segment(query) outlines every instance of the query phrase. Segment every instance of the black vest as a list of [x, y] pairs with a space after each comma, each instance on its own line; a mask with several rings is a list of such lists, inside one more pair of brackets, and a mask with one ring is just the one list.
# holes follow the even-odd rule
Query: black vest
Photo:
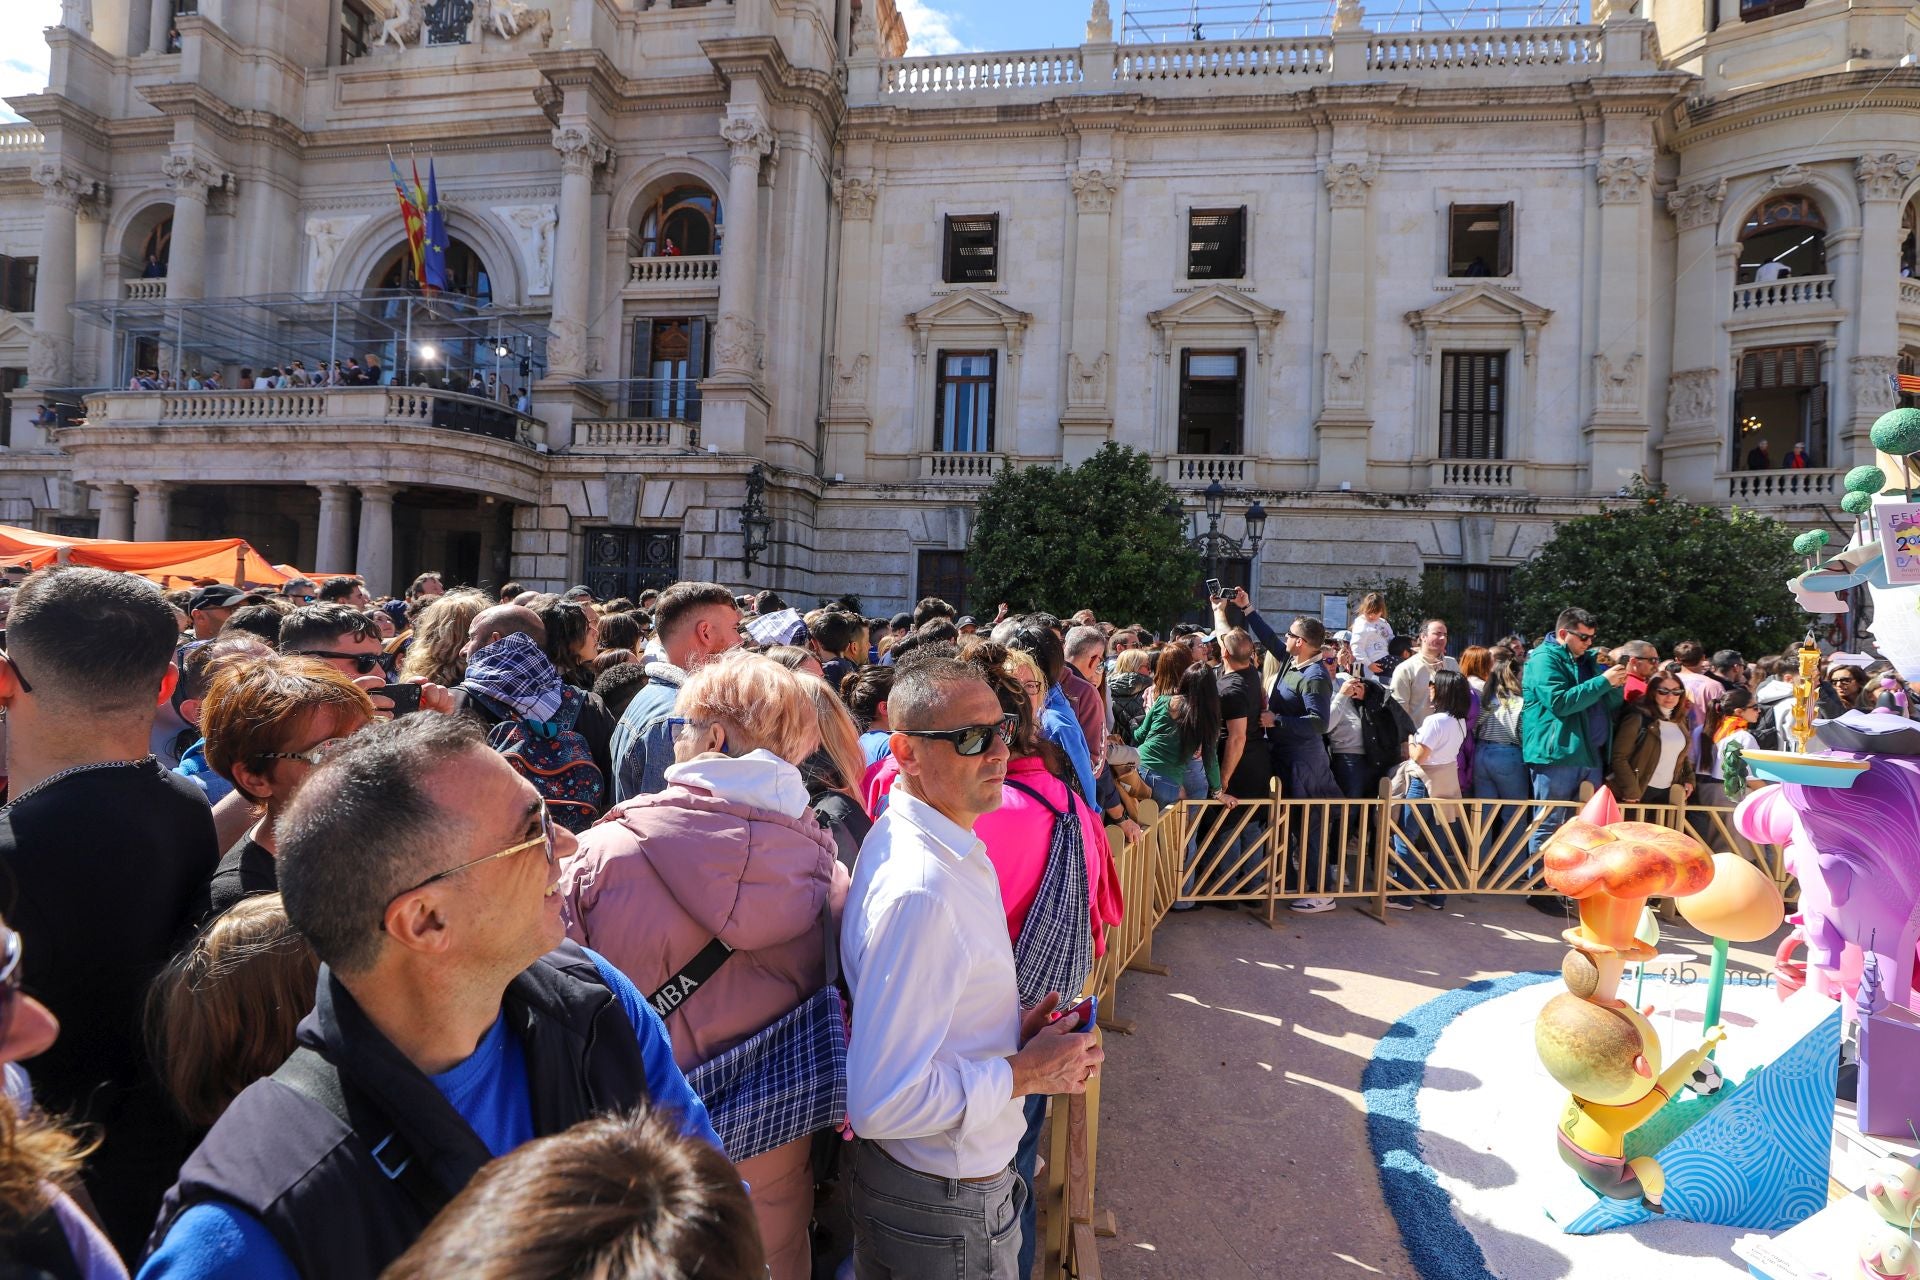
[[[388, 1174], [373, 1149], [394, 1133], [449, 1199], [492, 1157], [481, 1140], [432, 1083], [373, 1026], [345, 988], [322, 967], [314, 1010], [300, 1025], [297, 1037], [339, 1069], [352, 1129], [324, 1105], [273, 1078], [257, 1081], [239, 1095], [188, 1160], [167, 1196], [148, 1250], [157, 1248], [178, 1216], [197, 1202], [224, 1201], [245, 1210], [268, 1228], [301, 1275], [311, 1277], [375, 1276], [418, 1238], [431, 1212]], [[513, 979], [502, 1000], [509, 1031], [525, 1052], [535, 1136], [557, 1133], [597, 1114], [636, 1107], [648, 1098], [644, 1061], [632, 1023], [588, 956], [567, 942]]]

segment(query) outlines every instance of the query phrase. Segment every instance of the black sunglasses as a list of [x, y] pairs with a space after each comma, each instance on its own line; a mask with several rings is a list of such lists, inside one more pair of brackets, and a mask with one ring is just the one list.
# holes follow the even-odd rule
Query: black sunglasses
[[923, 731], [893, 730], [906, 736], [944, 741], [952, 744], [957, 755], [964, 757], [975, 757], [984, 753], [991, 739], [997, 736], [1003, 745], [1011, 746], [1013, 732], [1018, 722], [1018, 716], [1009, 715], [992, 724], [968, 726], [956, 729]]
[[29, 694], [33, 692], [32, 686], [18, 666], [16, 661], [7, 655], [0, 655], [12, 670], [22, 692]]
[[362, 675], [369, 675], [377, 668], [391, 677], [395, 669], [393, 655], [385, 653], [371, 654], [360, 654], [335, 651], [307, 650], [303, 651], [291, 651], [289, 656], [309, 656], [318, 659], [347, 661], [354, 663], [357, 672]]

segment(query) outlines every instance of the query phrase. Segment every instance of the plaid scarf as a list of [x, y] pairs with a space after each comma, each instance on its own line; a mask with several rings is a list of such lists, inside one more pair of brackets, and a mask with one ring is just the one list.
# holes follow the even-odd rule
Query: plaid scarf
[[512, 710], [518, 717], [535, 722], [550, 722], [561, 709], [563, 685], [559, 674], [538, 643], [527, 635], [515, 632], [473, 652], [468, 662], [464, 684]]

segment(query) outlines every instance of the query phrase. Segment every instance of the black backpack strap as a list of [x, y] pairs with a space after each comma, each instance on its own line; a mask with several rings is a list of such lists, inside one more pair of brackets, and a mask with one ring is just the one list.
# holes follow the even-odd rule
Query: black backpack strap
[[[1013, 788], [1027, 795], [1039, 803], [1058, 819], [1066, 815], [1056, 808], [1036, 789], [1011, 777], [1003, 778], [1003, 785]], [[1067, 790], [1069, 807], [1068, 812], [1073, 810], [1073, 787], [1068, 785]]]
[[710, 980], [734, 950], [716, 936], [681, 968], [646, 998], [663, 1021], [672, 1014], [705, 983]]
[[[273, 1074], [273, 1079], [326, 1109], [347, 1128], [365, 1140], [373, 1160], [387, 1178], [396, 1183], [430, 1219], [452, 1199], [415, 1156], [412, 1147], [397, 1130], [392, 1130], [375, 1142], [368, 1135], [355, 1121], [348, 1102], [347, 1085], [336, 1066], [310, 1047], [301, 1044]], [[377, 1108], [366, 1102], [364, 1112], [378, 1116]]]

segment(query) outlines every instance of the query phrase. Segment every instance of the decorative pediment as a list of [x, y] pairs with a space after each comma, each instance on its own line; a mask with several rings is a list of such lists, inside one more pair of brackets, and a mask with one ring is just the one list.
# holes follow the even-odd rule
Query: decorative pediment
[[1257, 359], [1263, 363], [1271, 353], [1274, 337], [1284, 317], [1284, 313], [1236, 290], [1214, 284], [1193, 293], [1166, 308], [1148, 313], [1147, 320], [1159, 336], [1161, 358], [1170, 360], [1173, 349], [1188, 343], [1252, 338], [1256, 342]]
[[0, 344], [18, 343], [24, 346], [30, 338], [32, 333], [29, 317], [10, 312], [0, 312]]
[[1539, 331], [1554, 312], [1498, 286], [1481, 283], [1462, 288], [1424, 309], [1406, 312], [1405, 319], [1414, 332], [1415, 356], [1430, 358], [1431, 336], [1437, 332], [1452, 335], [1481, 335], [1491, 338], [1516, 335], [1521, 341], [1524, 359], [1530, 363], [1536, 352]]
[[1008, 305], [988, 294], [971, 288], [961, 288], [907, 316], [906, 323], [913, 330], [917, 359], [925, 359], [933, 335], [937, 332], [943, 341], [971, 341], [1004, 342], [1010, 359], [1018, 359], [1023, 348], [1025, 331], [1032, 325], [1033, 315]]

